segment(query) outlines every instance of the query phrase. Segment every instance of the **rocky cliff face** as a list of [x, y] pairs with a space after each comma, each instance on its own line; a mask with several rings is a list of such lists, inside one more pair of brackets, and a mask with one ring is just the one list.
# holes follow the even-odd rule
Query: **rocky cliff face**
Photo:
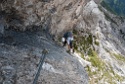
[[[51, 37], [48, 33], [52, 35], [56, 35], [66, 29], [67, 31], [69, 23], [72, 21], [71, 18], [69, 18], [69, 20], [65, 21], [69, 17], [73, 17], [72, 16], [73, 11], [72, 11], [67, 12], [75, 5], [79, 5], [80, 1], [68, 1], [60, 0], [62, 1], [54, 0], [40, 0], [42, 1], [36, 0], [23, 0], [25, 1], [19, 0], [12, 1], [8, 0], [3, 0], [1, 1], [0, 24], [0, 56], [0, 83], [5, 84], [9, 83], [10, 84], [29, 84], [33, 83], [34, 78], [38, 68], [38, 63], [42, 54], [41, 53], [42, 49], [46, 47], [49, 51], [49, 55], [48, 53], [47, 56], [43, 65], [43, 69], [40, 75], [38, 82], [38, 84], [88, 84], [88, 76], [86, 72], [85, 73], [84, 65], [79, 62], [75, 56], [72, 56], [67, 53], [64, 49], [59, 46], [55, 45], [53, 41], [51, 39], [47, 39]], [[68, 28], [71, 29], [71, 27]]]
[[73, 0], [75, 1], [69, 0], [68, 1], [62, 0], [40, 0], [42, 1], [36, 0], [30, 0], [20, 1], [22, 0], [8, 1], [10, 0], [5, 1], [3, 0], [1, 3], [1, 11], [5, 13], [4, 16], [5, 16], [4, 18], [7, 23], [6, 25], [9, 27], [14, 28], [18, 30], [23, 30], [32, 29], [34, 27], [35, 29], [39, 27], [47, 30], [49, 28], [51, 33], [53, 34], [57, 34], [65, 30], [68, 30], [73, 28], [77, 21], [79, 16], [80, 16], [81, 10], [86, 4], [87, 4], [88, 0]]
[[[48, 49], [49, 53], [46, 56], [46, 58], [42, 68], [41, 73], [37, 82], [37, 84], [65, 84], [88, 84], [88, 77], [83, 65], [77, 60], [75, 56], [72, 56], [67, 53], [62, 47], [56, 45], [52, 40], [48, 39], [46, 39], [45, 34], [38, 34], [42, 32], [18, 32], [15, 31], [11, 32], [11, 35], [13, 35], [13, 42], [11, 42], [11, 39], [5, 39], [1, 40], [5, 42], [1, 43], [0, 44], [0, 84], [32, 84], [33, 82], [38, 69], [38, 65], [41, 57], [42, 56], [43, 58], [42, 51], [44, 48]], [[15, 44], [12, 43], [15, 42]]]
[[[87, 71], [88, 71], [90, 82], [92, 84], [97, 83], [101, 83], [105, 84], [110, 83], [123, 83], [125, 80], [124, 81], [125, 75], [125, 57], [124, 59], [125, 51], [125, 37], [124, 22], [124, 18], [122, 18], [112, 14], [105, 9], [100, 5], [100, 1], [96, 0], [44, 0], [38, 1], [40, 0], [17, 0], [13, 1], [7, 0], [6, 1], [2, 0], [1, 3], [1, 10], [0, 15], [1, 13], [0, 21], [1, 19], [0, 31], [2, 39], [5, 40], [11, 37], [11, 41], [14, 45], [18, 43], [18, 41], [14, 42], [13, 37], [17, 34], [11, 35], [8, 30], [13, 30], [18, 31], [16, 30], [25, 31], [43, 31], [55, 40], [58, 41], [59, 39], [65, 31], [72, 30], [74, 34], [75, 41], [74, 44], [74, 48], [76, 49], [78, 56], [79, 54], [82, 58], [83, 56], [82, 62], [86, 64], [84, 66], [86, 70]], [[60, 82], [61, 77], [60, 79], [56, 82], [57, 83], [67, 83], [74, 78], [67, 80], [68, 82], [64, 81]], [[80, 83], [80, 82], [76, 80], [76, 84], [82, 84], [83, 82]], [[4, 43], [8, 41], [0, 41], [0, 42]], [[83, 83], [87, 83], [86, 80]], [[49, 76], [45, 77], [48, 79]], [[79, 76], [78, 74], [78, 78], [79, 80]], [[58, 76], [54, 76], [56, 77], [58, 78]], [[74, 82], [70, 82], [71, 84]], [[53, 83], [51, 84], [54, 84], [54, 80]], [[64, 79], [66, 79], [65, 76]], [[73, 77], [75, 76], [74, 74]]]
[[[77, 41], [81, 41], [75, 44], [80, 47], [76, 48], [83, 53], [85, 56], [87, 52], [87, 56], [84, 58], [92, 63], [92, 67], [90, 64], [89, 69], [88, 69], [90, 73], [90, 79], [92, 84], [96, 82], [94, 81], [98, 81], [98, 83], [118, 83], [122, 83], [124, 80], [124, 74], [123, 76], [125, 70], [124, 67], [125, 69], [124, 63], [125, 63], [124, 59], [125, 52], [124, 54], [125, 48], [124, 32], [123, 34], [124, 28], [123, 29], [124, 24], [124, 19], [115, 15], [112, 14], [105, 9], [101, 7], [101, 6], [94, 3], [94, 1], [91, 1], [84, 7], [83, 12], [83, 20], [78, 23], [80, 23], [83, 25], [77, 24], [78, 26], [76, 27], [80, 28], [80, 25], [83, 31], [79, 31], [83, 33], [82, 37], [83, 36], [82, 40], [77, 39]], [[96, 55], [97, 55], [93, 50], [97, 52], [99, 57], [99, 60], [96, 59]], [[97, 75], [96, 73], [101, 74], [101, 76]], [[112, 75], [105, 75], [107, 74], [114, 74]], [[99, 81], [96, 79], [101, 78]], [[79, 35], [82, 33], [78, 33]], [[111, 77], [108, 79], [106, 78]], [[119, 75], [120, 77], [120, 78], [118, 77]], [[117, 77], [115, 76], [118, 75]], [[82, 48], [81, 46], [82, 44]], [[79, 39], [79, 36], [78, 37]], [[94, 57], [91, 57], [92, 56]], [[105, 72], [106, 71], [108, 72]], [[105, 81], [106, 80], [108, 81]], [[117, 81], [118, 80], [120, 81]]]
[[[124, 54], [125, 56], [125, 47], [124, 32], [123, 34], [124, 28], [124, 19], [115, 15], [112, 14], [105, 9], [99, 5], [95, 4], [95, 2], [93, 1], [89, 1], [83, 9], [83, 15], [80, 15], [84, 18], [79, 22], [78, 22], [76, 27], [81, 29], [80, 32], [81, 33], [77, 32], [77, 35], [79, 35], [76, 41], [80, 41], [78, 42], [76, 42], [77, 50], [82, 51], [82, 52], [85, 56], [85, 59], [89, 61], [93, 65], [89, 65], [88, 72], [89, 70], [90, 79], [92, 84], [97, 82], [98, 83], [123, 83], [124, 79], [124, 75], [125, 67], [124, 65], [125, 61]], [[99, 57], [98, 59], [96, 58], [97, 54], [97, 52]], [[81, 37], [80, 36], [82, 33], [83, 38]], [[82, 38], [82, 40], [78, 39], [78, 38]], [[98, 74], [102, 74], [99, 76]], [[110, 75], [106, 75], [106, 74], [110, 74]], [[111, 75], [112, 73], [114, 75]], [[101, 80], [96, 80], [99, 79]], [[96, 54], [95, 52], [96, 50]], [[107, 79], [108, 78], [110, 79]], [[108, 81], [105, 81], [106, 80]], [[117, 81], [118, 80], [120, 81]]]

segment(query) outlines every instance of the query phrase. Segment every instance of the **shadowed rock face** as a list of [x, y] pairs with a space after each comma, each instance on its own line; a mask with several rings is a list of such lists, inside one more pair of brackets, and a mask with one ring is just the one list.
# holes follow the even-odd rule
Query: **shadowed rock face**
[[46, 56], [45, 62], [44, 62], [42, 71], [38, 81], [38, 84], [80, 84], [88, 84], [88, 77], [84, 69], [84, 65], [83, 67], [78, 60], [73, 56], [69, 55], [62, 47], [58, 46], [51, 40], [46, 38], [45, 33], [42, 33], [42, 31], [32, 32], [27, 31], [25, 32], [19, 32], [11, 30], [9, 35], [9, 37], [1, 38], [0, 39], [2, 39], [2, 42], [0, 42], [0, 83], [4, 83], [7, 82], [10, 84], [32, 84], [35, 75], [37, 70], [38, 65], [40, 58], [42, 55], [41, 51], [45, 48], [49, 50], [49, 52]]
[[1, 9], [4, 11], [8, 14], [7, 20], [10, 20], [6, 23], [8, 23], [8, 27], [12, 27], [11, 28], [24, 31], [28, 29], [32, 29], [32, 26], [40, 26], [44, 29], [50, 29], [50, 33], [55, 34], [57, 34], [65, 30], [65, 31], [71, 29], [75, 26], [79, 16], [82, 11], [82, 7], [90, 1], [91, 0], [67, 0], [69, 1], [65, 0], [29, 0], [31, 1], [27, 0], [23, 1], [21, 0], [9, 1], [11, 0], [7, 0], [1, 3]]
[[0, 14], [0, 37], [4, 35], [4, 29], [6, 25], [5, 18], [5, 12], [1, 11]]

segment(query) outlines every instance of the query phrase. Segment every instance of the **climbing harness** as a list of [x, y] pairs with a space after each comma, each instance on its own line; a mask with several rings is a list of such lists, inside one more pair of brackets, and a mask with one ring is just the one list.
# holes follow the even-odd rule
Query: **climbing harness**
[[48, 54], [49, 53], [47, 49], [43, 49], [41, 58], [40, 59], [39, 65], [38, 66], [38, 70], [36, 74], [34, 79], [33, 84], [37, 84], [37, 81], [40, 74], [40, 72], [42, 68], [45, 58], [46, 58], [46, 54]]

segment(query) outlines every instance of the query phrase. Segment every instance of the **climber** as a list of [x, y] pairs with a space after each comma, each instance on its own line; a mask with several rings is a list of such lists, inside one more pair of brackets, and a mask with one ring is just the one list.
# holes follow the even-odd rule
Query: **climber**
[[64, 33], [64, 34], [62, 38], [63, 46], [66, 46], [67, 43], [68, 46], [68, 50], [71, 54], [72, 53], [74, 52], [73, 47], [73, 40], [74, 40], [72, 32], [68, 32]]

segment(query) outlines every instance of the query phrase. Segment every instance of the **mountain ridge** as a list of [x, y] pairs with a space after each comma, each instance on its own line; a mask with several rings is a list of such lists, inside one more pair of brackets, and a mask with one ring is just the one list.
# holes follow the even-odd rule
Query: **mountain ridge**
[[[82, 84], [81, 80], [85, 79], [84, 80], [85, 84], [89, 83], [92, 84], [100, 83], [103, 84], [116, 84], [120, 83], [120, 84], [124, 83], [125, 75], [125, 64], [124, 60], [125, 56], [124, 57], [125, 51], [125, 32], [124, 27], [125, 27], [124, 23], [125, 19], [113, 14], [106, 9], [100, 5], [100, 1], [90, 0], [67, 0], [69, 1], [63, 0], [45, 0], [41, 1], [37, 0], [27, 0], [23, 1], [19, 0], [15, 0], [15, 2], [7, 0], [5, 6], [5, 3], [1, 3], [1, 9], [2, 13], [0, 15], [4, 16], [2, 19], [0, 18], [2, 26], [0, 26], [0, 43], [1, 47], [0, 48], [4, 51], [0, 51], [0, 53], [4, 53], [0, 58], [2, 61], [5, 56], [4, 62], [2, 62], [2, 67], [6, 61], [6, 56], [15, 54], [17, 54], [13, 56], [20, 55], [16, 58], [22, 59], [21, 64], [19, 72], [21, 69], [23, 73], [17, 73], [19, 77], [21, 77], [18, 81], [21, 84], [21, 82], [25, 83], [30, 83], [33, 78], [33, 74], [35, 73], [37, 64], [35, 62], [39, 60], [40, 55], [41, 55], [39, 51], [46, 47], [51, 50], [50, 53], [51, 53], [45, 62], [44, 66], [45, 74], [43, 73], [44, 78], [40, 77], [40, 83], [43, 79], [43, 82], [49, 84], [59, 83], [61, 84], [70, 82], [71, 84], [74, 83]], [[72, 31], [74, 35], [74, 46], [75, 52], [73, 56], [69, 55], [64, 48], [60, 47], [62, 43], [61, 42], [61, 38], [66, 31]], [[26, 68], [28, 67], [35, 69], [32, 73], [31, 78], [26, 74], [31, 72]], [[33, 63], [32, 67], [28, 65]], [[25, 73], [25, 69], [29, 71]], [[69, 77], [73, 74], [73, 78]], [[80, 66], [77, 71], [77, 66]], [[59, 73], [64, 73], [60, 76]], [[11, 58], [7, 58], [11, 60], [9, 61], [13, 60]], [[24, 77], [19, 76], [23, 74]], [[77, 78], [74, 80], [76, 74]], [[24, 50], [27, 49], [28, 53]], [[49, 60], [53, 58], [55, 60]], [[59, 76], [59, 78], [56, 82], [56, 80]], [[64, 60], [66, 62], [61, 62]], [[0, 78], [2, 80], [5, 78]], [[17, 47], [18, 44], [19, 50]], [[77, 73], [78, 70], [79, 76]], [[13, 52], [17, 50], [17, 52]], [[52, 77], [53, 81], [50, 77]], [[24, 52], [26, 53], [22, 54]], [[58, 67], [55, 66], [58, 65]], [[72, 63], [73, 60], [73, 65]], [[12, 70], [12, 65], [11, 68]], [[68, 72], [67, 70], [68, 67]]]

